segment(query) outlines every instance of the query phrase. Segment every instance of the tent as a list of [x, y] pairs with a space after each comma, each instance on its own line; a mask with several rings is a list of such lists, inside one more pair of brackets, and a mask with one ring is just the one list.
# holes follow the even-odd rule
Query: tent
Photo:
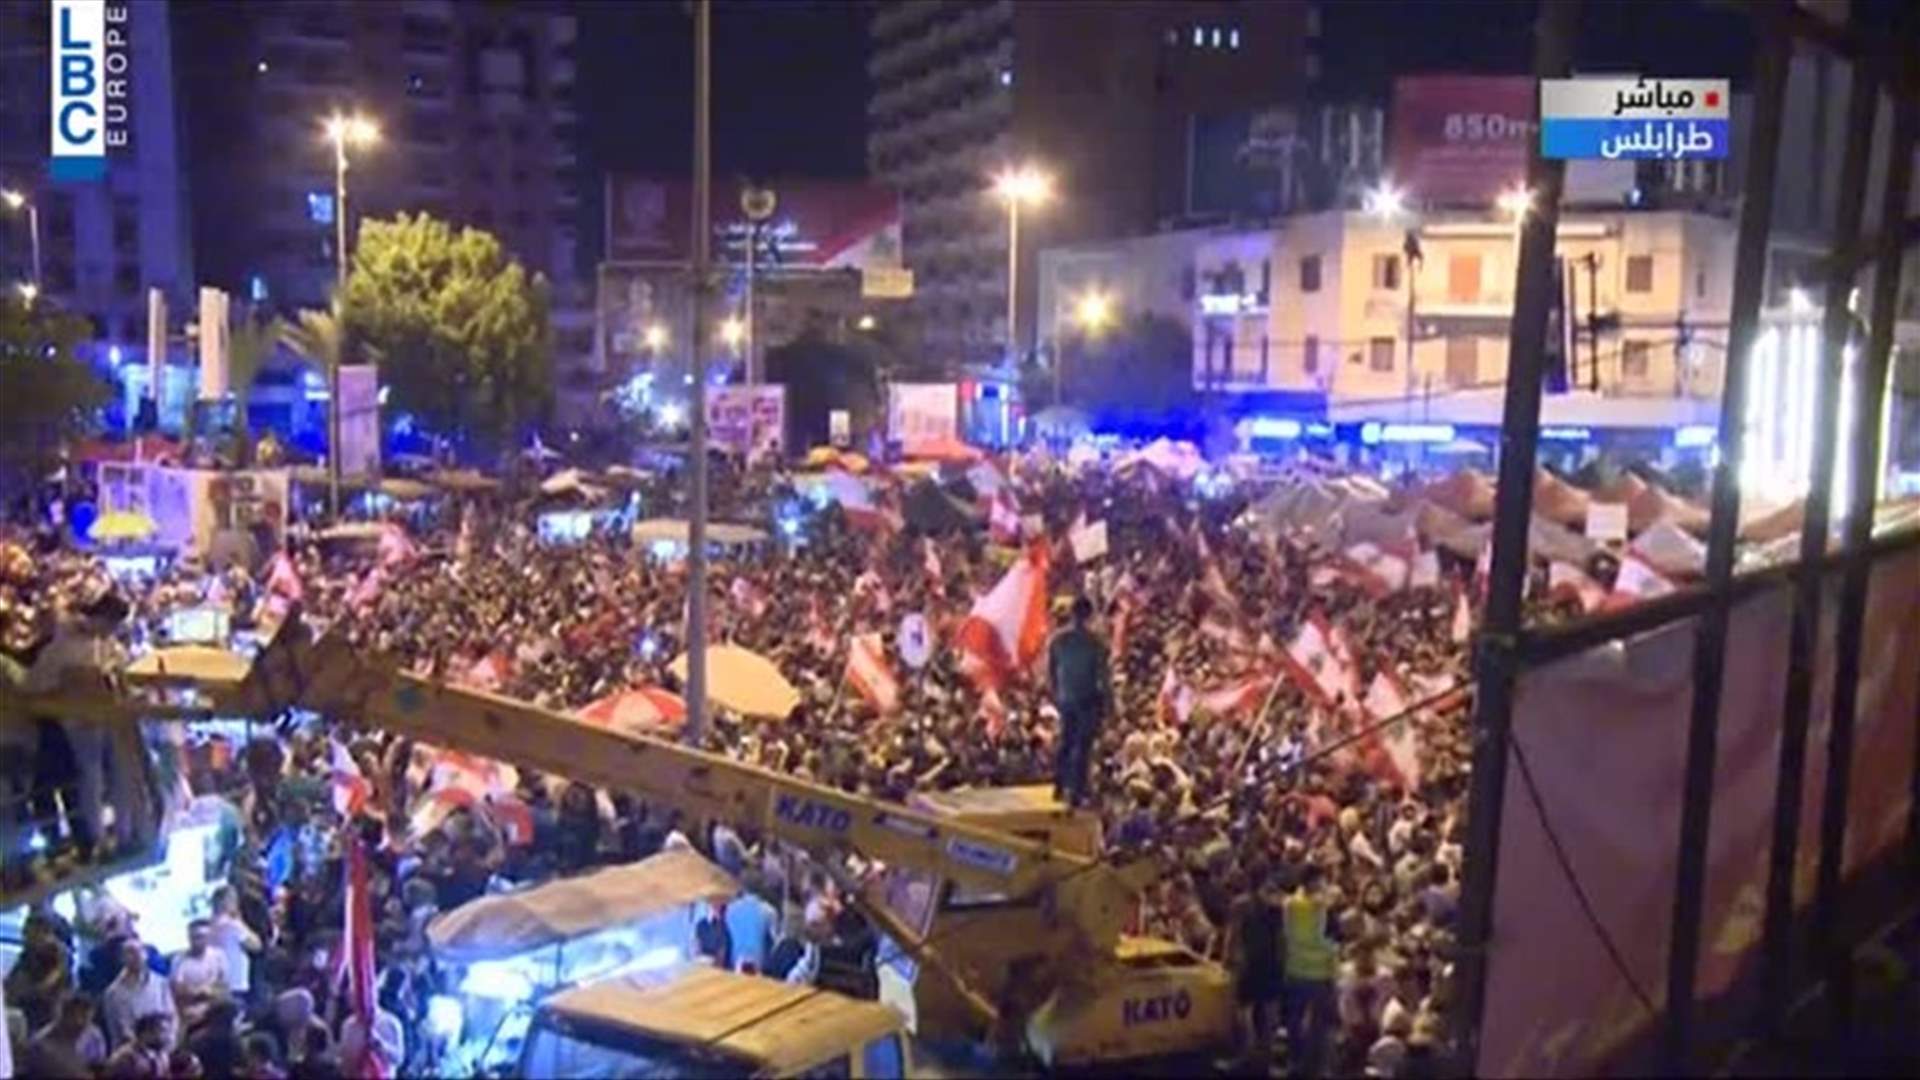
[[685, 703], [680, 697], [657, 687], [644, 686], [617, 691], [576, 710], [575, 715], [583, 721], [619, 732], [670, 737], [677, 735], [685, 721]]
[[480, 897], [434, 918], [427, 927], [427, 937], [437, 957], [460, 964], [506, 959], [661, 915], [701, 901], [728, 900], [740, 894], [737, 882], [714, 864], [691, 850], [667, 850], [634, 863], [556, 881], [518, 892]]
[[1705, 535], [1710, 517], [1707, 511], [1687, 501], [1674, 496], [1658, 486], [1650, 485], [1628, 503], [1630, 531], [1637, 534], [1662, 521], [1672, 521], [1693, 535]]
[[[801, 701], [800, 693], [780, 672], [773, 662], [762, 655], [735, 645], [709, 646], [706, 653], [708, 692], [714, 702], [745, 715], [773, 719], [785, 719]], [[672, 663], [671, 672], [684, 683], [687, 678], [689, 656], [683, 654]]]
[[1590, 496], [1545, 469], [1536, 469], [1533, 494], [1533, 508], [1535, 513], [1553, 522], [1567, 526], [1578, 526], [1585, 522]]
[[1493, 516], [1495, 507], [1495, 484], [1484, 474], [1472, 469], [1459, 469], [1444, 479], [1428, 485], [1421, 492], [1421, 497], [1462, 517], [1475, 521], [1486, 520]]

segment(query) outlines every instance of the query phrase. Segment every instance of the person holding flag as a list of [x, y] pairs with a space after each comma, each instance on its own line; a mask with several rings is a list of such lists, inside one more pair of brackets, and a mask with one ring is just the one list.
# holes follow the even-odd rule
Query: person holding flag
[[1056, 751], [1055, 796], [1075, 807], [1083, 806], [1087, 796], [1087, 779], [1092, 749], [1105, 716], [1109, 713], [1112, 694], [1108, 649], [1089, 627], [1093, 604], [1083, 595], [1073, 599], [1070, 625], [1054, 635], [1048, 649], [1048, 682], [1053, 702], [1062, 720]]

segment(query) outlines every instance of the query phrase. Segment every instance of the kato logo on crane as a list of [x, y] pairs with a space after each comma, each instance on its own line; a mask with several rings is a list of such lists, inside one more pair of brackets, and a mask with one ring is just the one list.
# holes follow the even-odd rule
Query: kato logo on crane
[[1192, 1001], [1188, 992], [1183, 989], [1173, 993], [1137, 998], [1128, 998], [1123, 1001], [1123, 1026], [1127, 1027], [1187, 1019], [1192, 1012]]
[[792, 825], [836, 833], [846, 832], [851, 826], [851, 812], [823, 801], [803, 798], [794, 794], [783, 793], [776, 798], [775, 817]]

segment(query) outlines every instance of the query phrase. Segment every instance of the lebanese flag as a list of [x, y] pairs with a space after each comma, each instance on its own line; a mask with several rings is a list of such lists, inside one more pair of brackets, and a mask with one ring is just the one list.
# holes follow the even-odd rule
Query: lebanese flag
[[418, 555], [417, 549], [405, 532], [397, 523], [387, 522], [382, 525], [378, 548], [378, 565], [383, 568], [392, 568], [404, 565], [414, 560]]
[[[1376, 731], [1371, 740], [1373, 753], [1368, 755], [1370, 768], [1383, 780], [1400, 785], [1404, 791], [1414, 791], [1421, 782], [1421, 769], [1419, 761], [1419, 734], [1411, 716]], [[1382, 671], [1376, 674], [1364, 701], [1364, 707], [1376, 723], [1406, 714], [1411, 704], [1405, 689], [1390, 673]]]
[[372, 787], [348, 749], [338, 741], [329, 738], [330, 779], [333, 805], [337, 813], [343, 818], [351, 820], [363, 810], [371, 799]]
[[934, 542], [929, 536], [922, 539], [923, 551], [923, 566], [930, 581], [936, 584], [941, 583], [944, 579], [944, 570]]
[[996, 542], [1011, 545], [1019, 542], [1022, 529], [1020, 508], [1010, 490], [1003, 489], [992, 498], [989, 507], [988, 520], [990, 534]]
[[383, 568], [376, 566], [367, 571], [356, 584], [347, 599], [348, 607], [357, 612], [363, 612], [377, 602], [385, 587]]
[[335, 978], [335, 990], [344, 994], [351, 1014], [358, 1019], [366, 1035], [364, 1051], [359, 1061], [343, 1063], [348, 1073], [360, 1080], [384, 1080], [393, 1073], [391, 1063], [386, 1062], [373, 1035], [376, 1013], [377, 993], [373, 909], [367, 856], [364, 844], [357, 835], [349, 837], [347, 844], [347, 874], [343, 933]]
[[1622, 558], [1612, 592], [1605, 601], [1606, 608], [1613, 609], [1630, 606], [1640, 600], [1672, 593], [1676, 587], [1666, 578], [1637, 556], [1629, 553]]
[[1229, 718], [1244, 714], [1249, 717], [1253, 716], [1264, 702], [1273, 685], [1274, 676], [1256, 673], [1238, 681], [1200, 694], [1195, 702], [1197, 708], [1216, 718]]
[[1556, 599], [1567, 597], [1578, 601], [1583, 612], [1592, 612], [1603, 605], [1607, 597], [1607, 590], [1578, 567], [1563, 561], [1553, 561], [1549, 567], [1549, 597]]
[[885, 657], [884, 641], [880, 633], [866, 633], [854, 636], [849, 649], [848, 663], [845, 676], [858, 693], [882, 715], [889, 715], [897, 711], [899, 704], [899, 685]]
[[1414, 558], [1409, 575], [1409, 586], [1415, 588], [1439, 586], [1441, 580], [1439, 559], [1437, 552], [1430, 550], [1423, 550]]
[[1315, 613], [1305, 620], [1283, 652], [1283, 660], [1290, 676], [1312, 697], [1324, 704], [1331, 705], [1343, 697], [1355, 696], [1356, 676], [1341, 654], [1348, 651], [1329, 629], [1321, 617]]
[[1344, 557], [1358, 583], [1371, 595], [1377, 598], [1392, 594], [1408, 586], [1413, 568], [1413, 553], [1396, 551], [1368, 542], [1362, 542], [1347, 548]]
[[685, 721], [686, 712], [684, 701], [676, 695], [659, 687], [640, 686], [614, 692], [574, 711], [575, 716], [592, 725], [623, 733], [671, 737], [679, 732]]
[[271, 596], [279, 596], [293, 602], [301, 602], [304, 598], [304, 585], [291, 558], [285, 550], [277, 552], [271, 564], [265, 591]]
[[522, 847], [532, 844], [534, 837], [534, 823], [530, 807], [519, 796], [512, 794], [496, 794], [488, 797], [485, 806], [486, 812], [503, 835], [504, 840], [509, 846]]
[[1045, 648], [1048, 630], [1046, 595], [1048, 564], [1047, 549], [1043, 543], [1035, 543], [1010, 567], [993, 589], [976, 601], [955, 632], [955, 645], [960, 657], [961, 671], [983, 688], [998, 688], [1031, 667]]

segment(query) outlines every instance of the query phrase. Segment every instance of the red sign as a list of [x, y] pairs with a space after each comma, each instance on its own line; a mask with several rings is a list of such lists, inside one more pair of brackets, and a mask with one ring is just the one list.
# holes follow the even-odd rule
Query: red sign
[[1501, 192], [1524, 181], [1529, 148], [1538, 135], [1538, 93], [1534, 78], [1523, 76], [1425, 75], [1396, 78], [1391, 118], [1391, 173], [1411, 203], [1491, 205]]
[[[790, 266], [829, 267], [900, 264], [900, 202], [895, 192], [860, 181], [775, 180], [759, 185], [773, 190], [775, 210], [759, 227], [761, 241], [755, 261]], [[607, 258], [618, 260], [686, 261], [691, 244], [691, 185], [687, 180], [637, 176], [613, 176], [608, 179], [605, 217]], [[714, 224], [713, 255], [717, 262], [734, 262], [742, 259], [748, 222], [741, 204], [742, 181], [731, 179], [713, 183], [709, 213]]]

